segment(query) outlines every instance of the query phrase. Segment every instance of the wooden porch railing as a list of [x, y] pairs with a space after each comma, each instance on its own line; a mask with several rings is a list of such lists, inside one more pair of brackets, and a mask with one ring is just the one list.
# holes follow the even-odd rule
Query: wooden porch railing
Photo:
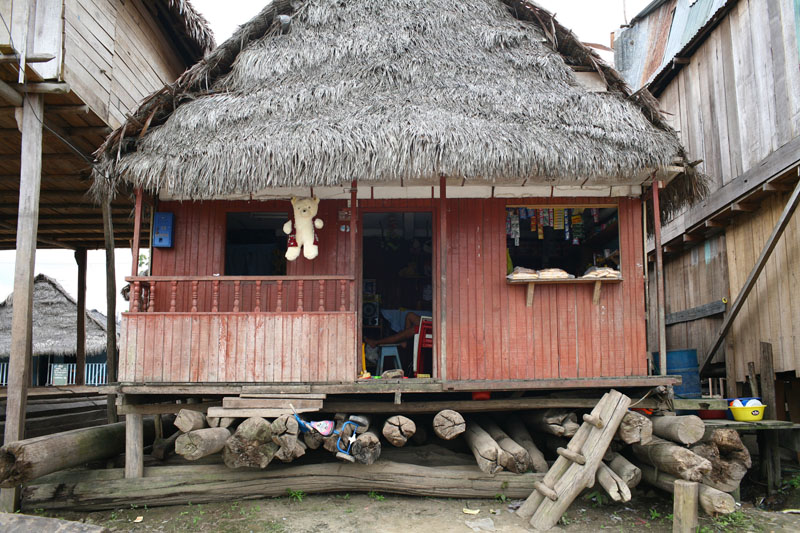
[[130, 284], [130, 313], [170, 312], [175, 313], [276, 313], [299, 312], [355, 312], [354, 304], [356, 300], [354, 278], [350, 276], [332, 275], [312, 276], [139, 276], [125, 277]]

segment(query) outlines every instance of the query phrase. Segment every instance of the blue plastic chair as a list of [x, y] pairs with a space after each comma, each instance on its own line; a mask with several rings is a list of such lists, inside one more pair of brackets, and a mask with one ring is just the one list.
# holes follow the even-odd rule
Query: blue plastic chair
[[386, 345], [381, 345], [379, 359], [377, 367], [377, 375], [381, 375], [384, 370], [384, 364], [386, 360], [393, 360], [394, 368], [398, 369], [402, 369], [402, 365], [400, 360], [398, 348], [398, 344], [388, 344]]

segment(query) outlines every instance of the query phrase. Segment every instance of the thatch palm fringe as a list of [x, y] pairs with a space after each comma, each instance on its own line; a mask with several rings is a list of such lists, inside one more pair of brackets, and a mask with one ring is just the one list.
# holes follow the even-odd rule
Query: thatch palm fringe
[[[620, 183], [643, 171], [668, 165], [683, 152], [673, 131], [663, 122], [654, 99], [644, 92], [631, 95], [620, 76], [544, 10], [527, 1], [467, 0], [446, 4], [421, 0], [350, 1], [310, 0], [303, 2], [275, 1], [171, 85], [150, 96], [120, 130], [113, 133], [98, 152], [94, 191], [99, 196], [112, 195], [121, 183], [198, 199], [253, 192], [270, 187], [339, 185], [343, 183], [419, 179], [435, 180], [441, 175], [499, 182], [526, 179], [533, 182], [591, 184]], [[569, 65], [595, 68], [610, 86], [607, 93], [591, 93], [577, 83]], [[293, 15], [289, 32], [284, 34], [276, 20], [282, 14]]]
[[179, 21], [180, 20], [186, 35], [196, 42], [199, 48], [205, 53], [213, 50], [216, 45], [214, 37], [207, 20], [198, 12], [195, 9], [188, 0], [167, 0], [169, 8]]

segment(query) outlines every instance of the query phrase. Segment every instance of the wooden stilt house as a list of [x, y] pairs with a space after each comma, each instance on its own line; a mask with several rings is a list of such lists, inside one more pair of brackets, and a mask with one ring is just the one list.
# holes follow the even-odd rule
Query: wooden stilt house
[[[131, 276], [131, 309], [123, 314], [118, 391], [124, 395], [238, 395], [242, 390], [343, 393], [496, 391], [669, 385], [675, 377], [649, 375], [646, 349], [643, 190], [662, 180], [671, 202], [690, 201], [695, 178], [683, 165], [683, 149], [646, 93], [631, 94], [618, 75], [540, 7], [526, 1], [474, 0], [445, 4], [408, 0], [339, 2], [274, 2], [174, 83], [148, 98], [136, 114], [108, 138], [94, 172], [96, 194], [104, 196], [136, 191], [135, 245], [153, 246], [149, 276]], [[433, 348], [425, 354], [399, 352], [408, 380], [384, 382], [363, 379], [362, 340], [384, 338], [404, 329], [408, 309], [431, 318]], [[291, 197], [319, 198], [319, 257], [286, 262], [283, 224], [291, 217]], [[555, 278], [507, 278], [519, 266], [538, 272], [557, 268]], [[154, 212], [153, 235], [139, 234], [144, 209]], [[616, 273], [610, 279], [585, 275], [603, 265]]]

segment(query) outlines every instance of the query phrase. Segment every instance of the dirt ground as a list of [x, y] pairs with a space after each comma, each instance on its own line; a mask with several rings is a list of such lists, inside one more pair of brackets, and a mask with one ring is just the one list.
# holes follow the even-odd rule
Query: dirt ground
[[[500, 495], [494, 500], [470, 500], [409, 497], [389, 494], [351, 494], [305, 495], [298, 492], [285, 497], [220, 503], [153, 508], [132, 507], [113, 511], [86, 513], [58, 513], [51, 516], [103, 525], [114, 531], [148, 532], [239, 533], [318, 533], [333, 532], [350, 533], [383, 532], [390, 533], [495, 531], [509, 533], [529, 531], [529, 527], [510, 510], [517, 502], [507, 501]], [[626, 532], [633, 531], [672, 532], [672, 499], [664, 493], [644, 488], [635, 492], [632, 502], [620, 504], [597, 499], [598, 493], [592, 489], [575, 501], [563, 518], [557, 530], [568, 532], [593, 532], [603, 530]], [[730, 516], [714, 519], [701, 514], [699, 533], [730, 532], [800, 532], [800, 515], [758, 509], [746, 501], [739, 511]], [[800, 489], [783, 495], [775, 504], [776, 509], [800, 509]], [[478, 514], [467, 514], [465, 510], [478, 510]]]

